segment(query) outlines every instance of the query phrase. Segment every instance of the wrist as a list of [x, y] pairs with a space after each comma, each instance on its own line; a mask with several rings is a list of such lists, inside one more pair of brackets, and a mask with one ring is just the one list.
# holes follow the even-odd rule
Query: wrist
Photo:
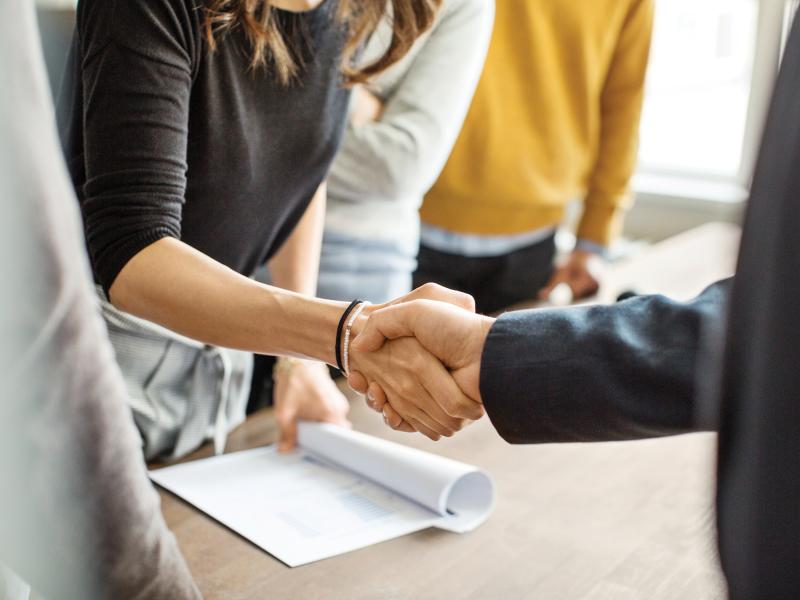
[[324, 367], [323, 363], [316, 361], [309, 360], [292, 357], [281, 356], [277, 357], [272, 371], [274, 379], [291, 376], [299, 371], [304, 371], [313, 372]]
[[335, 341], [338, 322], [348, 303], [318, 299], [271, 288], [268, 298], [268, 304], [262, 312], [266, 327], [264, 334], [269, 343], [260, 353], [301, 358], [336, 365], [335, 350]]
[[489, 334], [496, 321], [493, 317], [479, 316], [476, 322], [474, 331], [471, 337], [469, 365], [467, 369], [468, 376], [466, 382], [468, 389], [464, 392], [475, 400], [482, 404], [482, 399], [480, 389], [481, 366], [483, 351]]

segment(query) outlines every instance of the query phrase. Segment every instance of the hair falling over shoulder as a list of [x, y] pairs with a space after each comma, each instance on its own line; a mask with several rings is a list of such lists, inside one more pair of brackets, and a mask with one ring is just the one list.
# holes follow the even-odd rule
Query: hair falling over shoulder
[[[351, 85], [364, 82], [396, 63], [406, 54], [418, 37], [431, 27], [443, 0], [338, 0], [336, 18], [345, 29], [347, 37], [342, 57], [342, 71], [346, 84]], [[298, 37], [285, 30], [270, 0], [210, 0], [205, 7], [204, 31], [205, 37], [212, 51], [216, 49], [220, 37], [236, 28], [242, 28], [249, 43], [253, 68], [270, 66], [280, 83], [289, 84], [296, 75], [303, 62]], [[392, 36], [385, 53], [371, 64], [356, 68], [354, 62], [359, 49], [384, 18], [389, 19], [392, 25]]]

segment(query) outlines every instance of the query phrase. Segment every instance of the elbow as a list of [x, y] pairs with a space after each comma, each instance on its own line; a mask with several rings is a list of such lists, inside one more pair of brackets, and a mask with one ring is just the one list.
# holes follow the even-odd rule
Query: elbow
[[136, 268], [137, 258], [149, 247], [165, 237], [179, 238], [179, 234], [170, 227], [158, 227], [115, 238], [102, 245], [90, 246], [92, 266], [96, 280], [101, 286], [108, 300], [114, 307], [129, 313], [136, 314], [136, 302], [140, 296], [132, 282]]

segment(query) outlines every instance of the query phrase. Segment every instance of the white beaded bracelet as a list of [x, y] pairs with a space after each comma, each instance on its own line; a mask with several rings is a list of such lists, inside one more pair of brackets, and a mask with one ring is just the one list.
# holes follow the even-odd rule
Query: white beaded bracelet
[[349, 376], [350, 371], [349, 366], [349, 345], [352, 327], [355, 321], [360, 314], [370, 303], [368, 302], [364, 302], [354, 309], [346, 325], [345, 330], [343, 348], [343, 364], [345, 376]]

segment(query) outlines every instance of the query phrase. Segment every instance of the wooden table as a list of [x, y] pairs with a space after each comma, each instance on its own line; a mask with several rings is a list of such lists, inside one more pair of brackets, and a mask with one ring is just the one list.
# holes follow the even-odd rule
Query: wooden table
[[[510, 446], [499, 438], [486, 418], [453, 438], [434, 443], [418, 435], [400, 434], [387, 429], [379, 417], [354, 398], [351, 417], [357, 429], [480, 466], [495, 477], [498, 503], [488, 522], [470, 534], [458, 535], [432, 529], [293, 570], [169, 493], [161, 491], [163, 514], [175, 534], [205, 597], [231, 600], [271, 598], [313, 599], [447, 599], [708, 600], [726, 597], [716, 558], [713, 505], [715, 436], [703, 434], [627, 443]], [[713, 223], [664, 242], [612, 268], [599, 299], [610, 300], [627, 288], [688, 298], [709, 283], [732, 273], [739, 231], [731, 226]], [[228, 452], [274, 442], [277, 432], [269, 410], [252, 417], [230, 436]], [[205, 446], [189, 458], [209, 456], [212, 450]]]

